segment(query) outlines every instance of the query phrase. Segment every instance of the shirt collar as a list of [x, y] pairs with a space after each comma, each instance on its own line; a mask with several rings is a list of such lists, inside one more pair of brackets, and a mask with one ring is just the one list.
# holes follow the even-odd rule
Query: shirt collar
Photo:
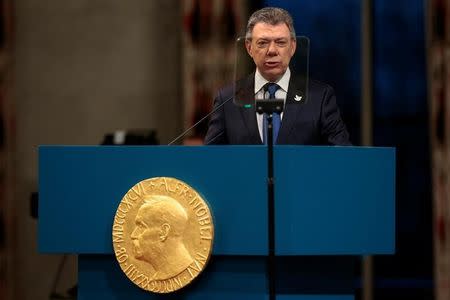
[[[258, 69], [256, 69], [255, 76], [255, 83], [254, 90], [255, 94], [259, 92], [264, 85], [269, 82], [269, 81], [264, 78], [261, 74]], [[289, 67], [288, 67], [286, 71], [280, 79], [276, 82], [280, 87], [282, 89], [286, 92], [287, 92], [291, 73]]]

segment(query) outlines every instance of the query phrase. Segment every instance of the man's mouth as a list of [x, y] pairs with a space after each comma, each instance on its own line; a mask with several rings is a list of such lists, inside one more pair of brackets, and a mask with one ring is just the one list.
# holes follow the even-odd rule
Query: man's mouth
[[266, 61], [265, 64], [267, 67], [277, 67], [279, 64], [279, 62], [275, 61]]

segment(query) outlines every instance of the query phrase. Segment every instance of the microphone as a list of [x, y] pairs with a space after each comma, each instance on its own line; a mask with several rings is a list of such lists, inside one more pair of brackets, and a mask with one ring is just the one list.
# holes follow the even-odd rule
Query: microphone
[[[211, 112], [207, 114], [198, 121], [193, 125], [187, 129], [182, 133], [174, 139], [169, 143], [168, 142], [168, 146], [170, 146], [172, 145], [180, 139], [182, 138], [194, 128], [201, 123], [210, 116], [222, 107], [232, 99], [234, 98], [234, 95], [232, 95], [224, 101], [218, 106], [214, 108]], [[214, 137], [213, 140], [217, 139], [217, 138], [223, 134], [223, 130], [222, 132]]]

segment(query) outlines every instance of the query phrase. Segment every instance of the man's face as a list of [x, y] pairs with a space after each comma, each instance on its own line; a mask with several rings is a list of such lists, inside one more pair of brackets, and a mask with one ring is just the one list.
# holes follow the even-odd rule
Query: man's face
[[252, 39], [247, 41], [246, 42], [246, 47], [249, 54], [253, 59], [259, 71], [266, 80], [274, 82], [278, 80], [284, 73], [289, 65], [290, 60], [295, 52], [296, 46], [296, 41], [291, 37], [289, 29], [285, 23], [281, 23], [276, 25], [272, 25], [260, 22], [255, 25], [252, 32]]
[[133, 242], [135, 258], [149, 262], [149, 263], [158, 255], [160, 246], [159, 239], [161, 233], [159, 227], [151, 223], [151, 218], [145, 217], [145, 213], [148, 213], [145, 208], [140, 208], [135, 220], [135, 227], [131, 235], [131, 238]]

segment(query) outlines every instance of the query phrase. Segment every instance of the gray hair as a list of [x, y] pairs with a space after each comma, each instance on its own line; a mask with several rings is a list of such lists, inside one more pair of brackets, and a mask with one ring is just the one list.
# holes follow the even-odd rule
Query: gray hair
[[266, 7], [261, 9], [254, 12], [250, 17], [247, 24], [246, 31], [246, 35], [245, 37], [247, 40], [252, 38], [252, 33], [254, 26], [258, 23], [266, 23], [272, 25], [277, 25], [281, 23], [285, 23], [289, 30], [292, 38], [295, 39], [296, 37], [295, 31], [292, 18], [289, 13], [285, 10], [281, 8], [273, 7]]

